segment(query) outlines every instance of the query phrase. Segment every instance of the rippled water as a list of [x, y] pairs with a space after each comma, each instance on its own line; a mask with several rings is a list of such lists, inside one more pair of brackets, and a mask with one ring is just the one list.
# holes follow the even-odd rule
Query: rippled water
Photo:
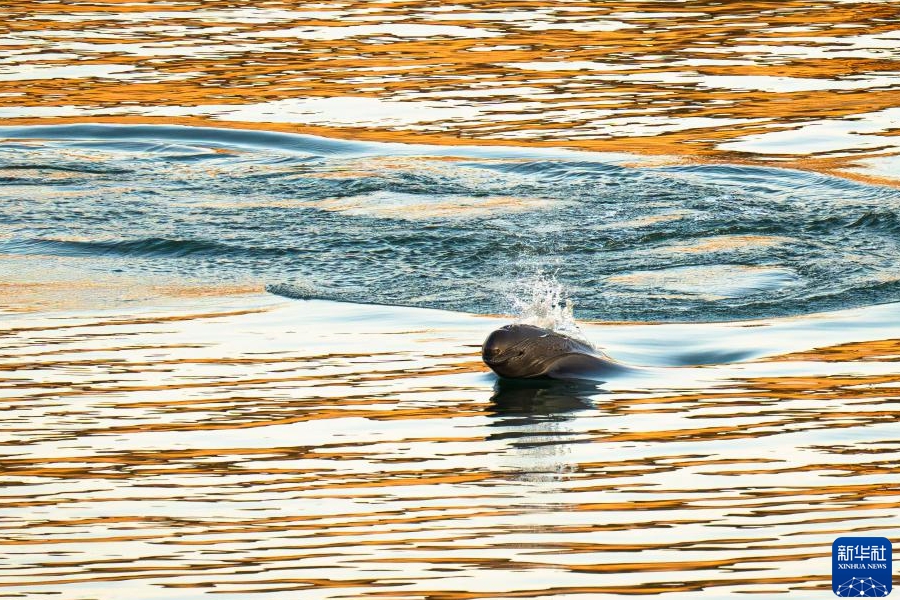
[[612, 2], [468, 1], [455, 3], [322, 1], [313, 3], [189, 1], [157, 3], [42, 2], [11, 1], [0, 6], [3, 56], [0, 63], [0, 116], [23, 124], [49, 120], [176, 121], [186, 124], [230, 123], [236, 126], [310, 132], [337, 137], [439, 142], [521, 143], [739, 160], [778, 158], [796, 164], [897, 180], [900, 116], [896, 100], [900, 83], [900, 9], [893, 0], [750, 2], [625, 0]]
[[[66, 598], [248, 598], [478, 598], [605, 597], [624, 594], [717, 598], [751, 592], [813, 598], [830, 594], [830, 545], [839, 534], [898, 536], [897, 340], [881, 344], [847, 343], [877, 332], [897, 337], [898, 306], [771, 324], [725, 325], [585, 326], [585, 333], [616, 356], [650, 365], [628, 378], [597, 387], [569, 385], [503, 386], [484, 370], [473, 345], [502, 320], [443, 312], [255, 297], [158, 310], [22, 317], [3, 326], [3, 497], [0, 518], [5, 547], [0, 584], [4, 595], [57, 593]], [[701, 368], [665, 366], [675, 359], [685, 366], [702, 357], [724, 363], [737, 352], [746, 362]]]
[[[800, 2], [404, 2], [173, 2], [5, 2], [0, 10], [0, 392], [5, 410], [0, 426], [0, 598], [96, 599], [303, 598], [421, 599], [667, 597], [672, 599], [829, 596], [831, 543], [842, 534], [900, 537], [898, 321], [900, 9], [892, 0]], [[513, 317], [569, 329], [632, 368], [596, 384], [499, 382], [480, 361], [480, 341]]]
[[[900, 190], [803, 172], [765, 167], [710, 165], [651, 167], [623, 166], [623, 157], [599, 154], [387, 145], [227, 130], [125, 126], [59, 126], [0, 129], [9, 141], [0, 146], [0, 198], [6, 207], [0, 251], [13, 256], [58, 257], [88, 278], [112, 270], [139, 277], [163, 276], [213, 285], [234, 282], [265, 286], [283, 295], [494, 313], [510, 312], [511, 297], [538, 273], [553, 273], [566, 287], [580, 318], [614, 320], [722, 320], [790, 314], [900, 300], [896, 258], [900, 249]], [[7, 269], [21, 269], [21, 260], [6, 260]]]

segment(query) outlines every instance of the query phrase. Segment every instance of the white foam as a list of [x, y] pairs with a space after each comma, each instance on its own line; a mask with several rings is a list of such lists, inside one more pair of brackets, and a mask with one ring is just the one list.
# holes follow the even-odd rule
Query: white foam
[[553, 277], [540, 273], [533, 279], [525, 282], [524, 290], [511, 298], [512, 307], [516, 316], [515, 322], [541, 327], [552, 330], [589, 343], [576, 323], [573, 312], [573, 303], [566, 295], [565, 287]]

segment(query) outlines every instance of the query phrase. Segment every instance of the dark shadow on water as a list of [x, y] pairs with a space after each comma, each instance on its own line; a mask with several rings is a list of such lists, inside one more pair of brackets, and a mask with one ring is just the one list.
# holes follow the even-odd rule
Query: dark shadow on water
[[746, 349], [703, 349], [701, 350], [692, 350], [679, 353], [673, 353], [665, 366], [695, 366], [728, 364], [742, 361], [755, 356], [754, 350]]
[[494, 388], [494, 393], [491, 399], [492, 406], [490, 412], [497, 417], [519, 417], [543, 420], [548, 417], [561, 416], [572, 412], [594, 408], [594, 402], [590, 396], [605, 392], [600, 386], [602, 382], [581, 382], [548, 380], [520, 380], [498, 379]]
[[490, 436], [491, 439], [516, 439], [516, 444], [537, 445], [568, 443], [576, 441], [577, 433], [559, 425], [575, 419], [580, 412], [595, 410], [595, 395], [609, 392], [602, 389], [599, 382], [580, 382], [548, 380], [515, 380], [499, 379], [495, 385], [489, 414], [495, 418], [491, 425], [503, 430]]

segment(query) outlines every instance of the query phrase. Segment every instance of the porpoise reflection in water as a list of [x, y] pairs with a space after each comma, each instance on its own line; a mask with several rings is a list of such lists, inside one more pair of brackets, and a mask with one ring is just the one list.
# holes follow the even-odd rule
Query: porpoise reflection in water
[[526, 379], [545, 378], [567, 380], [603, 380], [615, 374], [632, 370], [631, 368], [616, 361], [584, 342], [551, 330], [527, 324], [510, 324], [493, 331], [486, 339], [482, 347], [482, 359], [499, 377], [513, 379]]
[[507, 379], [501, 378], [496, 381], [491, 399], [494, 416], [508, 419], [523, 418], [530, 422], [539, 421], [543, 417], [557, 418], [561, 415], [595, 408], [594, 399], [598, 394], [610, 394], [602, 386], [600, 381], [582, 381], [574, 380], [564, 381], [545, 378], [523, 379]]

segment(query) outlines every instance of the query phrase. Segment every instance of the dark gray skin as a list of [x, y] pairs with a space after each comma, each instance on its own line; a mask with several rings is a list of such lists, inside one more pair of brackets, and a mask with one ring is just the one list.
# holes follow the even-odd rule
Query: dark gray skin
[[629, 369], [583, 342], [548, 329], [522, 324], [510, 324], [493, 331], [484, 342], [482, 349], [482, 359], [499, 377], [513, 379], [525, 379], [546, 378], [568, 380], [603, 380], [616, 373]]

